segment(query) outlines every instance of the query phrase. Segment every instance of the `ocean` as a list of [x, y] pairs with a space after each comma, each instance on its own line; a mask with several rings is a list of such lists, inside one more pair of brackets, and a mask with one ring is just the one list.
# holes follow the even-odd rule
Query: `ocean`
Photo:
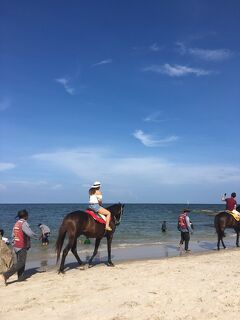
[[[180, 234], [177, 228], [177, 224], [178, 216], [186, 205], [182, 204], [126, 204], [125, 206], [121, 224], [118, 226], [113, 239], [113, 259], [118, 260], [153, 258], [178, 255], [180, 251], [178, 247]], [[33, 231], [40, 235], [38, 224], [42, 223], [47, 225], [51, 228], [50, 245], [46, 248], [42, 246], [40, 241], [32, 240], [32, 247], [28, 255], [29, 261], [44, 264], [53, 264], [55, 261], [55, 244], [58, 233], [58, 230], [64, 216], [69, 213], [76, 210], [83, 210], [87, 208], [87, 204], [0, 204], [0, 228], [4, 229], [6, 237], [11, 238], [12, 228], [15, 222], [15, 217], [19, 209], [26, 209], [29, 213], [29, 223]], [[198, 251], [213, 250], [216, 246], [217, 237], [213, 225], [214, 215], [225, 208], [223, 204], [193, 204], [189, 206], [191, 211], [189, 216], [194, 226], [194, 232], [191, 237], [190, 246], [193, 251]], [[84, 245], [85, 236], [80, 236], [78, 243], [78, 249], [80, 257], [84, 260], [87, 260], [93, 249], [94, 242], [93, 238], [90, 245]], [[96, 260], [101, 261], [106, 260], [106, 239], [103, 239]], [[231, 230], [228, 231], [229, 236], [226, 243], [232, 247], [235, 243], [235, 239]], [[164, 219], [167, 224], [167, 232], [161, 232], [161, 226]], [[68, 261], [75, 261], [71, 253], [69, 253]]]

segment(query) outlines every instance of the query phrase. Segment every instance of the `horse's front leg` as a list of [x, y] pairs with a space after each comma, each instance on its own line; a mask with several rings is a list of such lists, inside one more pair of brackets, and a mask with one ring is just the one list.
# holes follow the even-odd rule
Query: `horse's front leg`
[[89, 260], [88, 265], [89, 263], [89, 267], [92, 267], [93, 266], [92, 262], [94, 258], [97, 254], [100, 243], [102, 238], [96, 238], [94, 251], [93, 254]]
[[115, 267], [114, 266], [114, 265], [111, 259], [111, 246], [113, 237], [113, 233], [107, 235], [107, 239], [108, 255], [108, 259], [107, 266]]

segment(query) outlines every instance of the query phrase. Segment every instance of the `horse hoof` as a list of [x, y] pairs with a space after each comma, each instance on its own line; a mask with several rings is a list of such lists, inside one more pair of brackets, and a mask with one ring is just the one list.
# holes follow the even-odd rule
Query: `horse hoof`
[[65, 274], [65, 271], [61, 270], [58, 270], [58, 274], [60, 275], [61, 274]]
[[95, 265], [92, 264], [88, 264], [88, 268], [91, 268]]
[[115, 267], [115, 266], [112, 262], [108, 262], [107, 265], [109, 267]]

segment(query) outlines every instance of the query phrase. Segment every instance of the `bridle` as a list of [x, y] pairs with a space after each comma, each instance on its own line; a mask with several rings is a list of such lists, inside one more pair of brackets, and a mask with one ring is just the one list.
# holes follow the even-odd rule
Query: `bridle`
[[120, 224], [121, 222], [122, 217], [123, 213], [123, 206], [121, 203], [120, 210], [119, 218], [118, 220], [114, 214], [114, 221], [116, 226]]

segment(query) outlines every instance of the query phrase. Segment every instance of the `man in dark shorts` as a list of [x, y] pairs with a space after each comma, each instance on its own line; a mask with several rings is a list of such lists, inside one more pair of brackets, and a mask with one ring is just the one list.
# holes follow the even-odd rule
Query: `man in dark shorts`
[[43, 246], [47, 246], [49, 244], [49, 240], [48, 238], [50, 234], [50, 229], [47, 225], [40, 223], [39, 222], [38, 227], [39, 227], [41, 231], [41, 235], [39, 239], [40, 240], [42, 240], [42, 244]]
[[192, 235], [193, 231], [191, 225], [190, 218], [189, 220], [188, 213], [191, 211], [187, 208], [183, 210], [178, 219], [178, 229], [181, 233], [180, 247], [180, 249], [184, 242], [185, 244], [185, 252], [189, 252], [190, 251], [188, 245], [189, 245], [190, 237], [190, 232]]

